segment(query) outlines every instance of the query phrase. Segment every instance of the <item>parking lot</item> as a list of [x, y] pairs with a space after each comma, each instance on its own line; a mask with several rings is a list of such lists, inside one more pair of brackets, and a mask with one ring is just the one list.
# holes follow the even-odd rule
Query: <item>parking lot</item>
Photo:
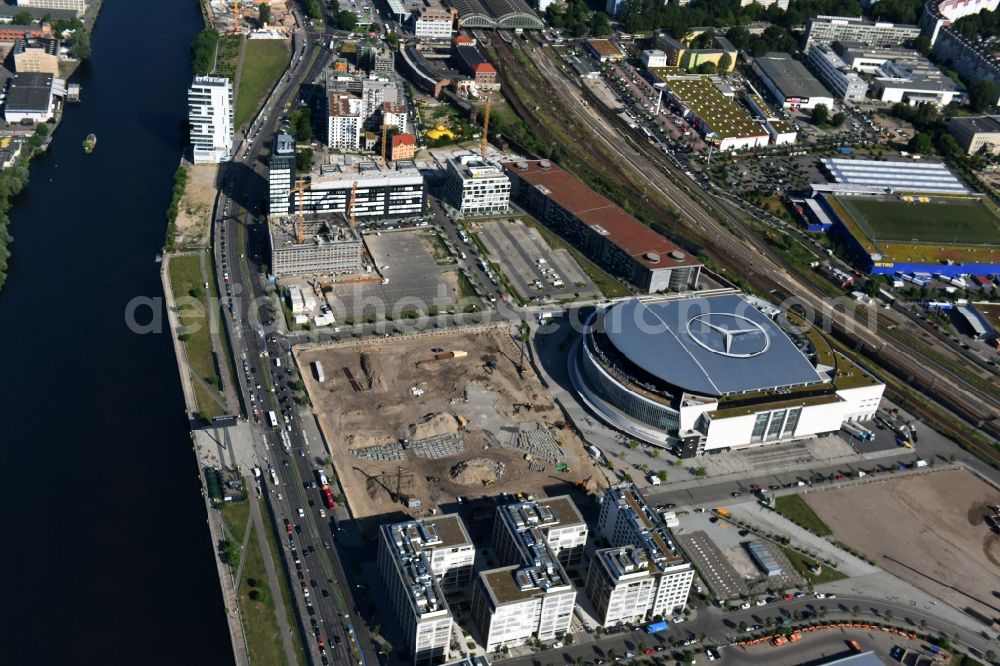
[[600, 297], [600, 292], [567, 250], [551, 248], [538, 231], [519, 220], [506, 221], [495, 221], [481, 224], [479, 233], [493, 260], [499, 261], [503, 272], [508, 278], [522, 299], [561, 300], [568, 298]]
[[691, 558], [693, 564], [711, 590], [714, 596], [719, 599], [729, 599], [747, 596], [749, 592], [749, 587], [713, 540], [703, 530], [687, 533], [675, 530], [675, 536], [681, 543], [684, 550]]
[[422, 238], [430, 232], [424, 229], [365, 234], [365, 243], [375, 263], [377, 273], [389, 281], [383, 284], [378, 281], [336, 284], [328, 296], [338, 320], [349, 319], [356, 321], [370, 317], [383, 318], [387, 313], [397, 319], [401, 313], [409, 311], [430, 312], [432, 307], [441, 310], [452, 308], [457, 300], [457, 276], [453, 268], [439, 266]]

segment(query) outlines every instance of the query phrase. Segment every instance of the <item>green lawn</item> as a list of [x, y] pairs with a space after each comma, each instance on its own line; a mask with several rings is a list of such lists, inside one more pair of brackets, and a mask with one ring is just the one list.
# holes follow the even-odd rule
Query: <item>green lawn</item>
[[[219, 387], [221, 382], [213, 355], [209, 318], [213, 312], [210, 307], [212, 292], [206, 293], [204, 286], [205, 279], [201, 271], [199, 254], [172, 256], [169, 261], [169, 268], [171, 288], [178, 310], [177, 314], [179, 322], [184, 329], [179, 335], [185, 347], [188, 362], [193, 372], [214, 387]], [[206, 414], [218, 415], [222, 413], [222, 408], [210, 399], [202, 399], [207, 390], [194, 380], [195, 392], [203, 394], [198, 396], [199, 410], [203, 417], [212, 418]], [[202, 304], [200, 308], [190, 299], [195, 299]]]
[[833, 534], [830, 529], [799, 495], [788, 495], [776, 498], [775, 507], [778, 513], [800, 526], [820, 536], [827, 536]]
[[235, 34], [229, 34], [221, 37], [219, 44], [219, 49], [218, 58], [215, 75], [224, 77], [234, 80], [239, 61], [239, 57], [243, 42], [243, 35]]
[[249, 502], [245, 500], [237, 502], [232, 501], [228, 502], [222, 502], [219, 508], [220, 513], [224, 521], [236, 540], [241, 544], [245, 535], [248, 523], [249, 515]]
[[997, 224], [997, 217], [984, 204], [972, 199], [951, 199], [943, 200], [932, 197], [931, 203], [908, 203], [903, 201], [856, 197], [838, 197], [838, 201], [857, 220], [859, 224], [876, 242], [885, 241], [960, 244], [970, 244], [975, 245], [996, 243], [1000, 233]]
[[195, 380], [192, 380], [197, 406], [198, 415], [208, 423], [217, 416], [225, 415], [226, 411], [205, 387]]
[[290, 43], [286, 40], [265, 40], [248, 40], [245, 49], [244, 61], [236, 101], [235, 124], [237, 128], [250, 120], [274, 85], [284, 72], [290, 60]]
[[481, 309], [482, 304], [472, 284], [463, 272], [459, 270], [456, 271], [458, 286], [458, 305], [465, 311], [469, 311], [473, 308], [477, 310]]
[[826, 565], [822, 565], [822, 571], [818, 575], [811, 572], [810, 567], [815, 565], [816, 561], [797, 552], [788, 548], [781, 549], [789, 559], [796, 570], [807, 579], [807, 581], [814, 585], [837, 581], [846, 578], [844, 574]]
[[[278, 573], [279, 583], [282, 598], [286, 611], [289, 622], [294, 622], [294, 608], [288, 583], [283, 571], [282, 565], [278, 558], [280, 557], [280, 550], [273, 530], [269, 529], [270, 521], [267, 507], [261, 503], [260, 508], [265, 526], [266, 537], [275, 569]], [[296, 651], [298, 664], [307, 664], [304, 648], [297, 632], [292, 638]]]
[[243, 577], [239, 584], [239, 603], [245, 630], [251, 662], [263, 664], [287, 664], [275, 613], [274, 601], [267, 580], [267, 576], [258, 540], [258, 536], [255, 531], [249, 539], [244, 559]]

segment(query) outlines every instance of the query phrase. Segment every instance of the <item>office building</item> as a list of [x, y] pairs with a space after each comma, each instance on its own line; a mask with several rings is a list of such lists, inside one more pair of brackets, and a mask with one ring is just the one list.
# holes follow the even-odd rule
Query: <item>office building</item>
[[831, 110], [833, 106], [833, 99], [823, 85], [813, 77], [802, 63], [783, 53], [770, 53], [754, 59], [753, 70], [761, 80], [766, 90], [775, 103], [786, 109], [799, 109], [810, 110], [821, 104]]
[[873, 96], [884, 102], [892, 104], [902, 102], [912, 106], [923, 103], [946, 106], [954, 102], [962, 102], [965, 98], [965, 93], [952, 79], [927, 60], [922, 59], [906, 62], [897, 62], [890, 60], [883, 63], [876, 72], [872, 86]]
[[680, 458], [789, 441], [838, 431], [845, 420], [867, 420], [875, 414], [885, 386], [831, 350], [828, 342], [812, 330], [805, 333], [788, 328], [774, 306], [734, 293], [703, 297], [679, 297], [640, 301], [636, 298], [595, 311], [586, 322], [579, 344], [569, 355], [570, 379], [580, 399], [606, 422], [640, 440], [673, 450]]
[[71, 11], [75, 12], [77, 16], [81, 16], [87, 11], [88, 0], [17, 0], [17, 6], [24, 7], [48, 10], [54, 10]]
[[193, 147], [193, 160], [195, 164], [204, 163], [217, 163], [229, 160], [232, 154], [233, 144], [233, 91], [231, 82], [228, 78], [216, 77], [195, 77], [188, 94], [188, 101], [190, 136]]
[[300, 243], [297, 217], [280, 217], [271, 219], [269, 223], [269, 238], [271, 250], [271, 273], [277, 277], [294, 275], [317, 276], [352, 276], [360, 273], [363, 267], [364, 247], [361, 236], [341, 220], [304, 217], [302, 221], [302, 239]]
[[605, 626], [648, 619], [657, 615], [669, 617], [682, 611], [686, 603], [694, 575], [692, 565], [684, 559], [666, 527], [635, 487], [629, 486], [608, 489], [603, 497], [597, 532], [614, 547], [598, 550], [592, 561], [587, 579], [588, 595], [604, 621]]
[[318, 174], [313, 174], [309, 188], [287, 199], [288, 216], [296, 214], [300, 197], [306, 215], [329, 216], [347, 216], [352, 187], [357, 183], [354, 214], [360, 225], [368, 218], [416, 217], [425, 214], [426, 196], [424, 177], [412, 162], [401, 160], [387, 168], [381, 168], [374, 160], [357, 158], [352, 156], [342, 156], [342, 160], [337, 163], [322, 165]]
[[436, 7], [423, 10], [414, 14], [414, 36], [423, 39], [439, 39], [446, 40], [450, 39], [453, 32], [455, 18], [452, 11]]
[[646, 293], [670, 290], [692, 289], [697, 287], [701, 264], [665, 238], [637, 220], [603, 196], [591, 190], [573, 176], [547, 160], [506, 162], [503, 167], [511, 179], [513, 199], [547, 227], [580, 250], [591, 260], [612, 274], [627, 280]]
[[810, 20], [807, 27], [805, 44], [803, 49], [806, 53], [814, 43], [831, 43], [837, 41], [854, 41], [877, 47], [900, 46], [918, 37], [921, 31], [919, 26], [884, 22], [874, 22], [861, 18], [851, 17], [819, 16]]
[[48, 74], [54, 77], [59, 77], [59, 59], [60, 41], [56, 39], [36, 39], [31, 38], [15, 40], [12, 50], [15, 72], [34, 72]]
[[534, 636], [543, 641], [559, 637], [568, 631], [574, 610], [576, 593], [561, 563], [578, 560], [587, 536], [587, 528], [568, 495], [549, 499], [525, 502], [499, 507], [494, 532], [494, 550], [500, 562], [516, 563], [481, 572], [473, 589], [472, 610], [474, 620], [481, 633], [487, 651], [524, 644]]
[[664, 52], [667, 67], [679, 67], [690, 72], [694, 72], [701, 66], [707, 63], [714, 65], [719, 73], [730, 73], [735, 69], [738, 53], [734, 45], [726, 37], [717, 36], [713, 39], [713, 47], [693, 49], [685, 43], [666, 35], [659, 35], [656, 41], [657, 48]]
[[379, 568], [389, 601], [394, 609], [416, 666], [440, 664], [447, 656], [451, 638], [453, 618], [444, 596], [444, 588], [462, 585], [469, 582], [476, 552], [458, 514], [449, 514], [389, 525], [381, 525], [378, 558]]
[[948, 122], [948, 130], [967, 154], [973, 155], [981, 151], [994, 156], [1000, 154], [1000, 116], [977, 116], [975, 117], [959, 117], [951, 118]]
[[65, 96], [65, 81], [43, 73], [29, 72], [31, 73], [15, 73], [10, 81], [4, 108], [4, 118], [8, 124], [19, 124], [26, 121], [35, 123], [46, 122], [54, 117], [58, 96]]
[[510, 179], [499, 166], [484, 160], [478, 155], [470, 154], [448, 159], [445, 190], [448, 200], [463, 215], [478, 215], [504, 213], [509, 209], [511, 186]]
[[289, 193], [295, 182], [296, 159], [295, 142], [293, 137], [285, 133], [279, 133], [273, 138], [271, 155], [268, 162], [269, 169], [268, 181], [269, 187], [269, 215], [288, 215]]
[[361, 99], [346, 93], [333, 92], [327, 96], [328, 104], [328, 134], [327, 141], [330, 149], [351, 152], [359, 152], [363, 124], [362, 111], [363, 104]]
[[830, 45], [822, 43], [812, 44], [808, 56], [808, 63], [823, 84], [833, 93], [837, 100], [844, 102], [858, 102], [865, 100], [868, 89], [868, 83], [855, 72], [851, 68]]

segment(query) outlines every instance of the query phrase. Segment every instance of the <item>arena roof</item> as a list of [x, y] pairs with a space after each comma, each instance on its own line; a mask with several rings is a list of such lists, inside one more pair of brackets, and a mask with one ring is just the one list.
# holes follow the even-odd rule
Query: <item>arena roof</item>
[[604, 323], [605, 331], [617, 350], [632, 362], [668, 383], [695, 394], [717, 396], [821, 383], [822, 379], [806, 357], [774, 322], [737, 294], [727, 294], [712, 297], [656, 301], [631, 300], [613, 306], [608, 310]]

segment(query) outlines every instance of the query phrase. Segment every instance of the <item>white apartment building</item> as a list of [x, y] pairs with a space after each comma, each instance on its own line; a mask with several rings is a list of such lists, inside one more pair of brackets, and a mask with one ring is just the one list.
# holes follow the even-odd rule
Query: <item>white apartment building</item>
[[409, 132], [408, 114], [405, 105], [389, 102], [385, 102], [382, 106], [382, 125], [394, 128], [400, 133], [404, 134]]
[[871, 46], [878, 47], [897, 46], [915, 38], [922, 34], [918, 25], [898, 24], [883, 22], [872, 22], [862, 18], [831, 16], [819, 16], [810, 20], [806, 32], [806, 40], [803, 51], [807, 52], [813, 43], [831, 43], [837, 41], [859, 42]]
[[869, 85], [827, 44], [812, 44], [808, 54], [808, 63], [820, 80], [835, 96], [839, 101], [854, 102], [863, 101], [866, 97]]
[[509, 207], [511, 185], [509, 178], [500, 167], [473, 154], [448, 159], [445, 189], [449, 201], [464, 215], [476, 215], [506, 212]]
[[362, 113], [363, 104], [361, 99], [345, 93], [330, 93], [328, 97], [328, 145], [330, 149], [351, 152], [356, 152], [360, 150], [360, 142], [363, 122]]
[[586, 525], [568, 495], [554, 498], [514, 504], [498, 508], [493, 539], [493, 547], [499, 561], [513, 564], [480, 573], [473, 591], [472, 607], [473, 618], [481, 632], [487, 651], [523, 644], [535, 635], [540, 640], [554, 639], [568, 631], [575, 605], [576, 593], [562, 565], [580, 562], [588, 532]]
[[[646, 618], [657, 615], [670, 616], [686, 605], [694, 573], [690, 563], [685, 560], [659, 516], [652, 510], [634, 486], [609, 489], [604, 495], [598, 523], [598, 532], [616, 547], [632, 546], [643, 553], [646, 561], [646, 568], [654, 582], [645, 612]], [[590, 597], [597, 604], [605, 597], [604, 611], [608, 620], [614, 620], [610, 599], [628, 598], [628, 586], [636, 577], [639, 564], [630, 565], [631, 558], [618, 559], [606, 549], [598, 552], [597, 564], [592, 563], [588, 579], [588, 590], [591, 589], [590, 576], [597, 577], [593, 584], [595, 594]], [[627, 604], [621, 600], [614, 613], [628, 612]], [[641, 599], [637, 593], [635, 599], [637, 605]], [[619, 621], [624, 621], [624, 615], [619, 615]], [[625, 591], [617, 590], [624, 584]]]
[[195, 77], [189, 90], [188, 101], [190, 136], [193, 147], [193, 159], [195, 164], [206, 163], [217, 163], [229, 160], [232, 156], [233, 142], [233, 91], [231, 82], [228, 78], [218, 77]]
[[[325, 216], [347, 215], [352, 189], [356, 186], [354, 213], [359, 223], [368, 218], [410, 217], [424, 215], [426, 206], [426, 189], [424, 176], [412, 161], [400, 160], [389, 168], [380, 168], [375, 160], [349, 163], [340, 163], [321, 166], [319, 174], [312, 174], [311, 187], [301, 193], [304, 212], [308, 215]], [[294, 215], [299, 199], [298, 195], [287, 199], [287, 215]]]
[[450, 40], [453, 32], [453, 18], [451, 12], [438, 8], [430, 8], [420, 12], [414, 19], [414, 35], [418, 38]]
[[451, 636], [453, 618], [445, 600], [442, 587], [468, 581], [471, 574], [475, 551], [463, 524], [456, 513], [389, 525], [380, 527], [379, 568], [386, 588], [387, 600], [392, 604], [410, 648], [415, 666], [438, 664], [447, 657]]
[[17, 0], [17, 6], [50, 10], [64, 10], [76, 12], [77, 16], [82, 16], [86, 11], [89, 0]]

